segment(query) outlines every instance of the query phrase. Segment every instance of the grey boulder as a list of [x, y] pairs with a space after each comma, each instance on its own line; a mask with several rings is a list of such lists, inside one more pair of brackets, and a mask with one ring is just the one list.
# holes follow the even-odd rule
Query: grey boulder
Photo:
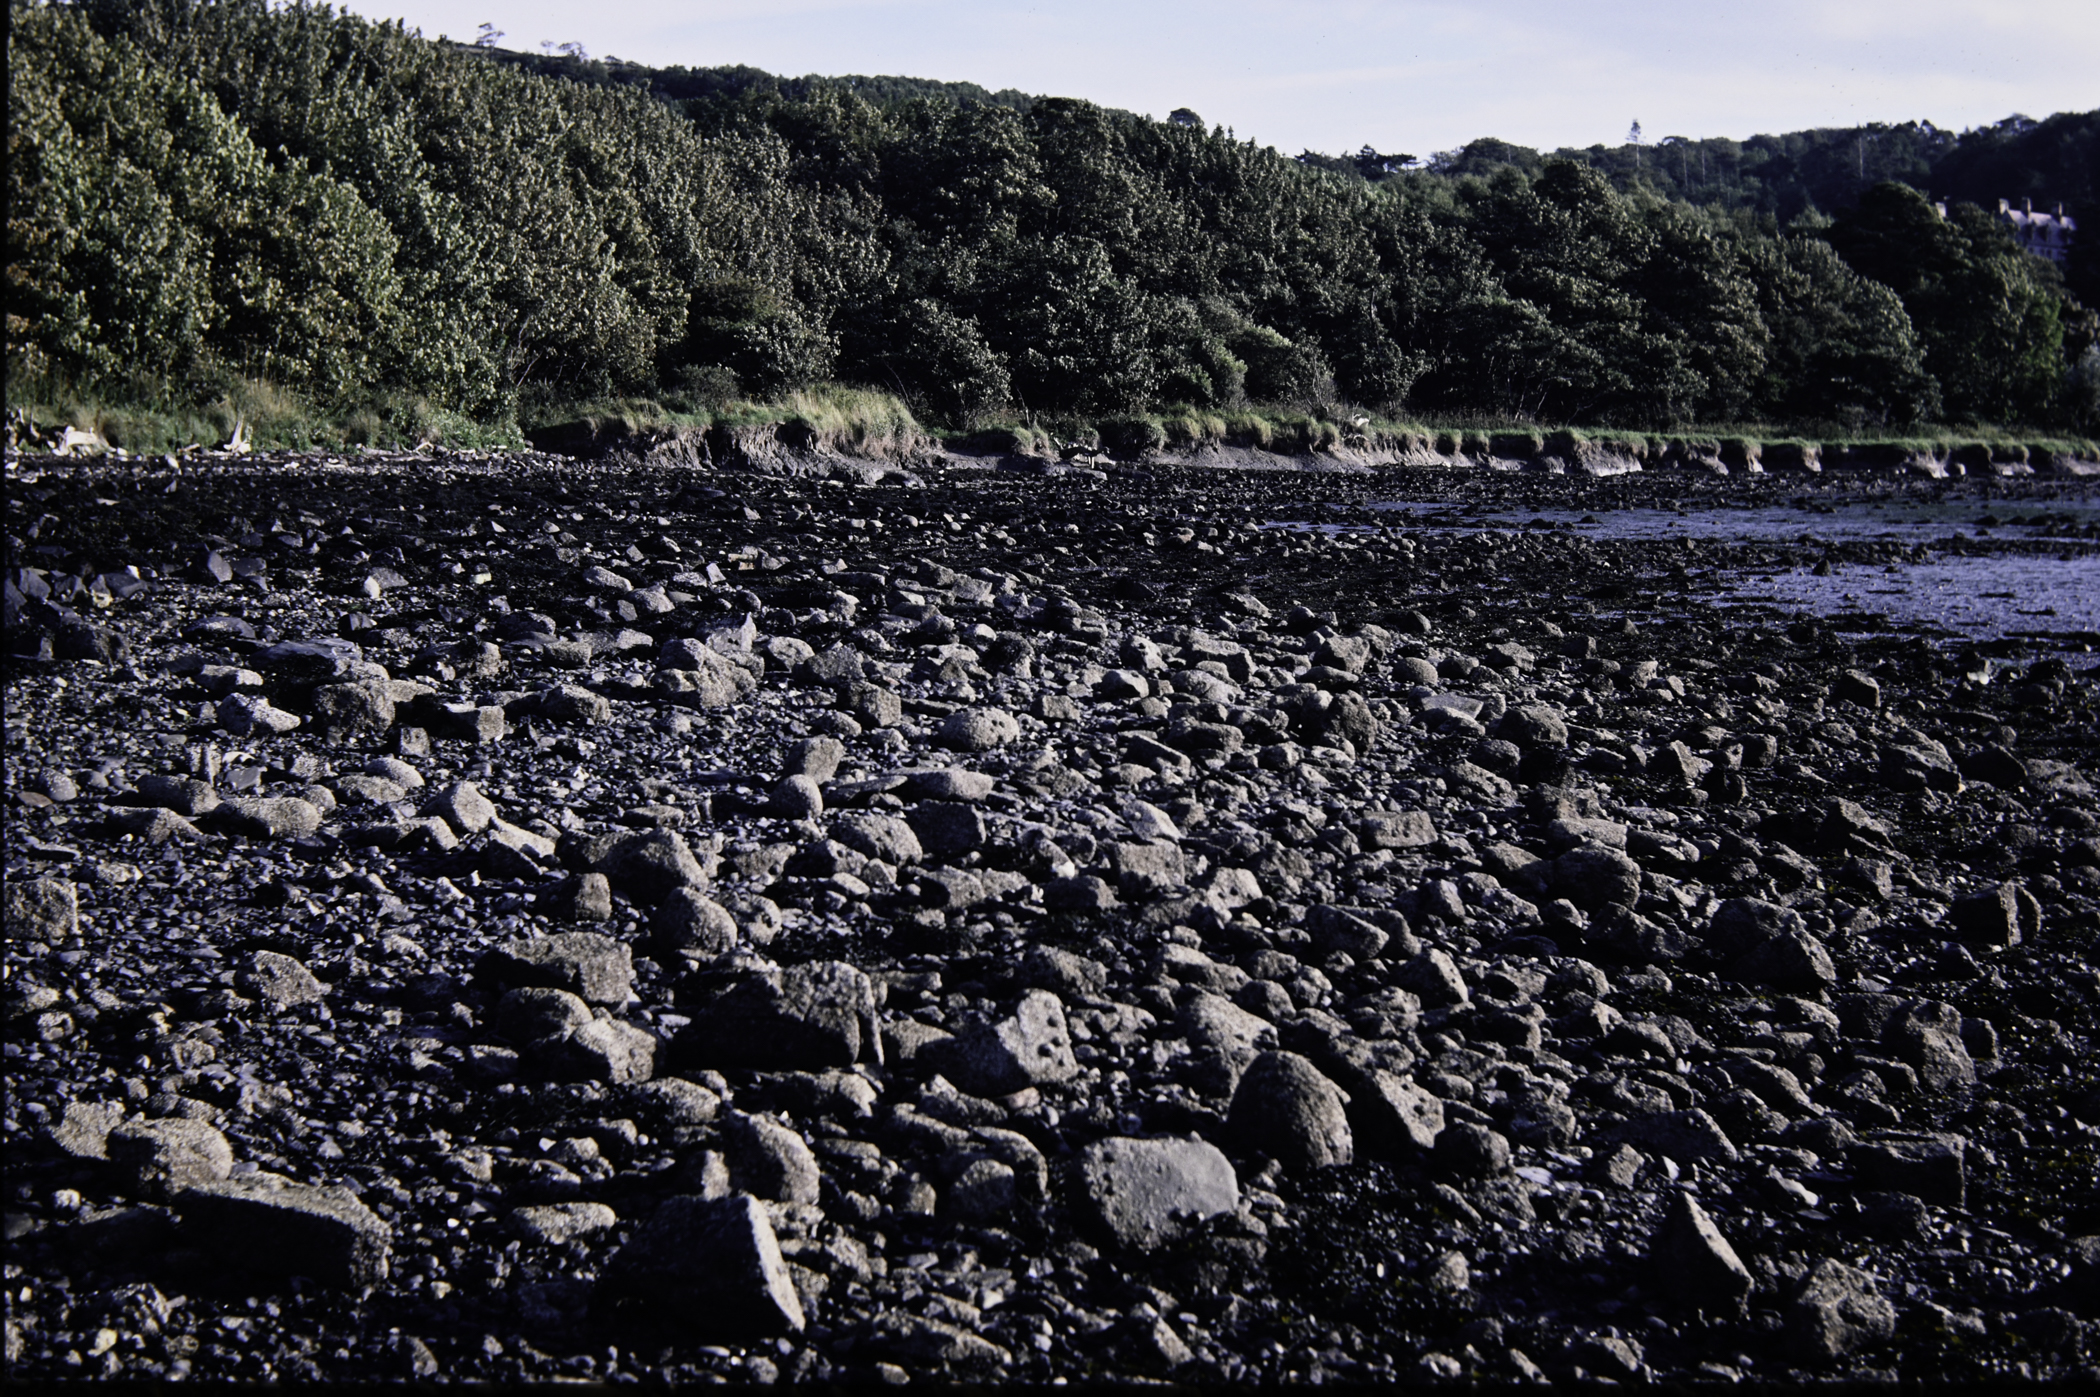
[[177, 1200], [186, 1230], [202, 1238], [207, 1249], [245, 1269], [281, 1275], [304, 1275], [326, 1284], [348, 1288], [367, 1287], [387, 1278], [392, 1231], [346, 1187], [306, 1185], [264, 1172], [235, 1179], [226, 1179], [194, 1187]]
[[664, 1201], [606, 1265], [596, 1302], [616, 1314], [624, 1312], [652, 1320], [691, 1338], [742, 1342], [802, 1331], [807, 1320], [765, 1209], [752, 1197], [740, 1194], [713, 1200], [690, 1195], [675, 1196]]
[[1289, 1172], [1300, 1173], [1352, 1162], [1355, 1156], [1353, 1135], [1346, 1111], [1349, 1097], [1306, 1058], [1294, 1052], [1270, 1051], [1259, 1054], [1241, 1075], [1228, 1112], [1227, 1128], [1244, 1149], [1278, 1159]]
[[1199, 1221], [1237, 1209], [1240, 1191], [1233, 1166], [1215, 1146], [1202, 1140], [1111, 1138], [1089, 1145], [1082, 1154], [1075, 1178], [1074, 1211], [1095, 1230], [1126, 1249], [1149, 1252], [1182, 1236]]
[[984, 1096], [1004, 1096], [1036, 1084], [1060, 1082], [1073, 1077], [1078, 1069], [1061, 1001], [1047, 990], [1026, 991], [1012, 1015], [995, 1022], [981, 1023], [925, 1050], [931, 1064], [966, 1092]]

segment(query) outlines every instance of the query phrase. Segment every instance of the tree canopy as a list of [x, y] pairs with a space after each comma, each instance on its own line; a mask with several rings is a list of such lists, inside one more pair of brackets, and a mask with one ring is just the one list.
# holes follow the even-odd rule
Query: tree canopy
[[[1487, 139], [1423, 163], [1366, 146], [1351, 156], [1287, 158], [1177, 110], [1164, 122], [1075, 101], [904, 79], [781, 79], [749, 69], [656, 70], [574, 54], [524, 55], [435, 41], [314, 5], [246, 0], [10, 0], [9, 372], [78, 384], [193, 384], [240, 373], [334, 402], [393, 388], [484, 417], [597, 394], [775, 395], [827, 380], [885, 388], [953, 425], [1027, 412], [1095, 416], [1261, 402], [1655, 427], [1748, 420], [1897, 424], [1935, 417], [2037, 423], [2082, 412], [2066, 370], [2094, 340], [2093, 321], [2051, 266], [2024, 255], [1982, 209], [1957, 205], [1943, 219], [1914, 187], [1883, 180], [1855, 193], [1837, 217], [1776, 218], [1786, 202], [1689, 199], [1716, 153], [1672, 140], [1649, 146], [1639, 180], [1582, 151], [1548, 156]], [[1891, 127], [1882, 172], [1915, 176], [1946, 133]], [[1806, 134], [1786, 158], [1798, 172], [1843, 152]]]

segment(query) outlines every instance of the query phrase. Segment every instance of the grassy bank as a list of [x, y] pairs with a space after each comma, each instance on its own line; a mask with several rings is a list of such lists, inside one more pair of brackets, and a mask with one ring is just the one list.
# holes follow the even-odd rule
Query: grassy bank
[[178, 400], [146, 392], [125, 400], [19, 384], [9, 392], [8, 441], [24, 451], [52, 444], [68, 429], [134, 455], [220, 448], [238, 440], [253, 449], [522, 449], [531, 444], [581, 453], [704, 435], [875, 458], [941, 448], [964, 454], [1056, 457], [1077, 451], [1133, 460], [1151, 453], [1199, 453], [1207, 448], [1254, 449], [1285, 455], [1349, 451], [1427, 463], [1434, 457], [1583, 460], [1605, 457], [1656, 465], [1682, 461], [1795, 470], [1819, 461], [1862, 464], [1930, 458], [1974, 467], [2100, 458], [2100, 444], [2091, 439], [1996, 427], [1929, 427], [1881, 433], [1746, 422], [1692, 433], [1558, 427], [1494, 417], [1414, 421], [1374, 418], [1345, 408], [1305, 409], [1254, 405], [1231, 411], [1189, 409], [1094, 419], [1035, 415], [992, 420], [961, 431], [923, 422], [895, 395], [835, 384], [802, 389], [768, 400], [671, 394], [659, 398], [537, 399], [493, 420], [475, 420], [407, 395], [377, 396], [337, 408], [322, 408], [279, 386], [241, 378], [200, 399]]

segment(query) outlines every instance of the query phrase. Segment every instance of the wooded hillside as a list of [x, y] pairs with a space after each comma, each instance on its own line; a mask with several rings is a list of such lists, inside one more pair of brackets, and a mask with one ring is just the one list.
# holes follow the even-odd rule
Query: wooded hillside
[[1260, 403], [1638, 427], [1756, 421], [1858, 429], [1924, 422], [2063, 424], [2092, 430], [2100, 403], [2094, 320], [2052, 266], [2025, 255], [1980, 208], [1956, 205], [1943, 221], [1911, 185], [1875, 183], [1849, 209], [1782, 222], [1754, 201], [1687, 202], [1679, 185], [1499, 145], [1377, 178], [1285, 157], [1182, 114], [1163, 123], [1081, 102], [894, 79], [788, 80], [676, 70], [665, 84], [439, 43], [314, 6], [246, 0], [11, 0], [8, 272], [11, 399], [68, 392], [164, 399], [262, 380], [334, 412], [405, 394], [481, 420], [517, 420], [585, 399], [624, 396], [703, 405], [839, 381], [893, 392], [930, 419], [951, 424]]

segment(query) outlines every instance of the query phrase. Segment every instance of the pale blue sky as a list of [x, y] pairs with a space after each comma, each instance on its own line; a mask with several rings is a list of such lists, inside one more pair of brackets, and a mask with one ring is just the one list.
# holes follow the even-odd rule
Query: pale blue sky
[[1376, 148], [1425, 155], [1487, 134], [1543, 148], [1619, 142], [1637, 117], [1649, 138], [1725, 136], [1920, 118], [1955, 128], [1990, 123], [2018, 110], [2033, 116], [2100, 106], [2100, 0], [1763, 0], [1757, 4], [1664, 0], [1298, 0], [1062, 0], [685, 0], [602, 0], [589, 6], [540, 0], [350, 0], [345, 9], [457, 39], [471, 39], [485, 20], [505, 32], [509, 49], [565, 42], [655, 66], [743, 63], [783, 74], [904, 74], [1083, 98], [1160, 117], [1180, 106], [1283, 151]]

